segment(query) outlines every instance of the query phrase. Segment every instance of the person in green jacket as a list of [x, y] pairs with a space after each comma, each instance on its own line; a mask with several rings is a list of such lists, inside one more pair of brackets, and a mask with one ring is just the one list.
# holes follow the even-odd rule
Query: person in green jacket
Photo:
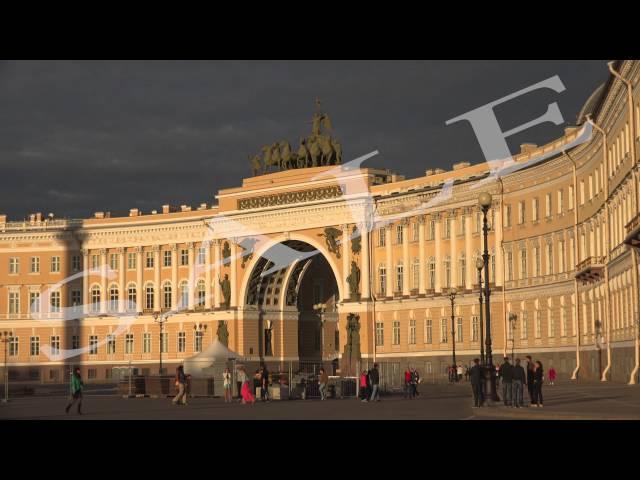
[[70, 409], [77, 400], [78, 402], [78, 406], [77, 410], [78, 414], [82, 414], [81, 410], [82, 402], [82, 390], [84, 385], [81, 378], [80, 373], [80, 368], [76, 368], [72, 377], [71, 383], [72, 397], [71, 401], [64, 410], [68, 414]]

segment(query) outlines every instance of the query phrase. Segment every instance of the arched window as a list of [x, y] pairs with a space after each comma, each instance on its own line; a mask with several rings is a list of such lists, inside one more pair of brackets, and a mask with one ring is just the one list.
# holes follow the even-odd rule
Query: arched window
[[118, 310], [119, 292], [118, 286], [116, 284], [112, 284], [109, 288], [109, 311], [112, 312], [117, 312]]
[[188, 282], [183, 280], [180, 284], [180, 299], [179, 306], [184, 309], [188, 308], [189, 288]]
[[127, 305], [126, 309], [129, 311], [135, 311], [137, 306], [137, 288], [135, 284], [132, 283], [127, 286]]
[[171, 309], [172, 305], [172, 286], [170, 282], [165, 282], [163, 286], [163, 308], [166, 309]]
[[96, 285], [94, 285], [91, 289], [91, 312], [94, 313], [98, 313], [100, 310], [101, 295], [101, 291], [100, 286]]
[[201, 280], [198, 281], [197, 286], [197, 305], [200, 307], [204, 307], [205, 303], [206, 292], [205, 281], [201, 279]]
[[145, 288], [145, 309], [149, 310], [153, 310], [154, 308], [154, 299], [155, 293], [153, 284], [147, 284]]

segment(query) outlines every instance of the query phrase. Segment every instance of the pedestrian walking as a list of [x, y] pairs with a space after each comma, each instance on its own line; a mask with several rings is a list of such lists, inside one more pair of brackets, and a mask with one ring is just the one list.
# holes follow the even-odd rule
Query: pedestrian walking
[[418, 390], [418, 386], [421, 382], [421, 379], [419, 373], [415, 367], [413, 370], [414, 381], [415, 379], [413, 386], [414, 392], [414, 396], [419, 396], [420, 394]]
[[407, 367], [407, 368], [404, 373], [404, 395], [405, 399], [411, 398], [411, 379], [412, 373], [410, 367]]
[[175, 386], [178, 390], [178, 392], [172, 401], [173, 405], [183, 404], [181, 405], [186, 405], [186, 377], [184, 373], [184, 369], [181, 364], [176, 370]]
[[556, 377], [556, 371], [554, 367], [553, 366], [549, 369], [548, 373], [550, 385], [554, 385], [554, 384]]
[[80, 368], [76, 368], [72, 376], [71, 383], [71, 388], [72, 394], [70, 403], [66, 406], [65, 411], [68, 414], [71, 407], [78, 401], [77, 413], [82, 416], [81, 406], [82, 408], [82, 393], [84, 384], [81, 378], [80, 372]]
[[480, 366], [480, 360], [477, 358], [475, 358], [473, 367], [469, 370], [469, 378], [471, 383], [474, 400], [473, 408], [480, 408], [484, 401], [482, 389], [482, 370]]
[[503, 400], [505, 406], [513, 406], [512, 393], [513, 370], [513, 366], [509, 362], [509, 358], [505, 356], [504, 362], [500, 368], [500, 376], [502, 380], [503, 390]]
[[500, 367], [501, 366], [497, 365], [495, 367], [496, 386], [497, 387], [499, 387], [500, 383]]
[[261, 370], [261, 399], [264, 403], [269, 401], [268, 391], [269, 385], [269, 373], [266, 367], [267, 366], [263, 366]]
[[513, 377], [512, 381], [513, 397], [513, 403], [516, 408], [521, 408], [523, 405], [523, 387], [526, 383], [526, 373], [523, 367], [521, 366], [519, 357], [515, 361], [515, 365], [513, 368]]
[[367, 402], [369, 395], [369, 379], [367, 371], [363, 370], [360, 376], [360, 398], [362, 402]]
[[329, 379], [327, 374], [323, 367], [321, 368], [319, 372], [320, 373], [319, 378], [319, 388], [321, 399], [323, 402], [326, 398], [328, 383]]
[[543, 407], [543, 403], [542, 386], [544, 379], [544, 374], [543, 367], [540, 361], [536, 361], [533, 374], [534, 387], [533, 391], [534, 397], [534, 402], [533, 406], [538, 407]]
[[229, 368], [225, 368], [223, 375], [223, 381], [224, 399], [225, 403], [232, 403], [232, 393], [231, 389], [232, 385], [232, 380], [230, 370]]
[[461, 364], [460, 363], [457, 367], [457, 377], [456, 381], [461, 381], [463, 376], [463, 368]]
[[470, 367], [469, 366], [465, 366], [465, 381], [469, 382], [470, 371]]
[[244, 367], [240, 367], [238, 374], [238, 381], [242, 382], [241, 392], [242, 398], [241, 402], [244, 404], [255, 404], [256, 399], [254, 395], [250, 386], [250, 381], [248, 376], [245, 371]]
[[535, 367], [531, 356], [526, 356], [527, 362], [526, 366], [527, 380], [526, 380], [529, 397], [530, 404], [533, 405], [534, 403], [534, 369]]
[[184, 405], [188, 404], [188, 400], [191, 396], [193, 399], [191, 390], [192, 384], [192, 379], [190, 374], [186, 375], [185, 392], [185, 400]]
[[372, 390], [371, 391], [370, 403], [371, 402], [375, 401], [380, 402], [379, 395], [379, 377], [378, 364], [375, 362], [373, 368], [370, 370], [369, 375]]

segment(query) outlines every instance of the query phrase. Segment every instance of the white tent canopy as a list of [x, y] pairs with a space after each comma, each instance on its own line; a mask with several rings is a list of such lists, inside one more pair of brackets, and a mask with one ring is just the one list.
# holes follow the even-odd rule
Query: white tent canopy
[[185, 374], [190, 374], [194, 376], [199, 376], [204, 375], [203, 369], [207, 369], [214, 366], [225, 366], [228, 361], [232, 359], [238, 359], [238, 354], [230, 350], [216, 338], [205, 350], [189, 358], [184, 360], [184, 368]]

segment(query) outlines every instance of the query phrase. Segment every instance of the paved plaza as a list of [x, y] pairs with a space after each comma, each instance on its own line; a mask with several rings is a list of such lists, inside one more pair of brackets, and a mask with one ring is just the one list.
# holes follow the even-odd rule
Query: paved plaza
[[68, 398], [62, 396], [50, 396], [15, 398], [7, 404], [0, 404], [0, 419], [27, 420], [197, 420], [479, 420], [487, 419], [504, 420], [520, 419], [525, 420], [622, 420], [627, 419], [640, 420], [640, 387], [614, 384], [565, 384], [545, 387], [545, 408], [528, 408], [516, 409], [500, 406], [476, 409], [472, 408], [471, 390], [468, 384], [456, 385], [421, 385], [421, 396], [414, 400], [408, 400], [399, 395], [381, 397], [383, 401], [369, 404], [353, 399], [276, 401], [251, 405], [243, 405], [239, 403], [225, 404], [221, 398], [190, 398], [188, 406], [173, 406], [169, 398], [135, 398], [127, 399], [114, 395], [89, 393], [84, 397], [83, 416], [78, 416], [73, 410], [67, 415], [63, 412]]

